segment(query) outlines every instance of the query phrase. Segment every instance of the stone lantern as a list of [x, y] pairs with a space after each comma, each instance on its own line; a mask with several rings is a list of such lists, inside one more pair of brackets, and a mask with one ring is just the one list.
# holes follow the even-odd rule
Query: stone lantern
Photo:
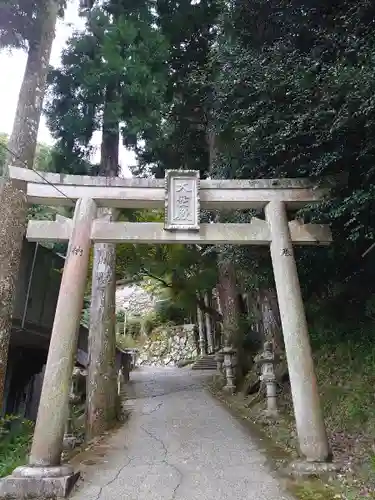
[[217, 364], [217, 370], [218, 374], [221, 374], [223, 370], [224, 354], [221, 349], [215, 353], [215, 360]]
[[275, 417], [278, 415], [277, 402], [277, 382], [275, 374], [275, 364], [277, 361], [277, 357], [273, 349], [273, 343], [267, 340], [264, 344], [263, 352], [256, 356], [255, 361], [260, 367], [261, 372], [260, 381], [266, 385], [266, 389], [267, 407], [264, 413], [266, 417]]
[[235, 386], [234, 379], [235, 381], [236, 358], [236, 350], [232, 347], [228, 346], [224, 347], [222, 351], [224, 355], [224, 360], [225, 374], [226, 384], [223, 389], [228, 392], [233, 394], [235, 391]]

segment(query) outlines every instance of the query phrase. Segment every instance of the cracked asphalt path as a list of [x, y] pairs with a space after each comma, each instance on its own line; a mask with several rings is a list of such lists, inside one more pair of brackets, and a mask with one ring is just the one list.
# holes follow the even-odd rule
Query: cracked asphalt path
[[203, 381], [211, 373], [195, 372], [188, 369], [160, 368], [143, 368], [132, 372], [131, 390], [133, 399], [126, 401], [131, 410], [131, 418], [107, 441], [101, 461], [91, 463], [87, 466], [81, 483], [71, 496], [71, 500], [110, 500], [114, 499], [141, 500], [293, 500], [286, 492], [268, 467], [265, 458], [243, 428], [203, 387]]

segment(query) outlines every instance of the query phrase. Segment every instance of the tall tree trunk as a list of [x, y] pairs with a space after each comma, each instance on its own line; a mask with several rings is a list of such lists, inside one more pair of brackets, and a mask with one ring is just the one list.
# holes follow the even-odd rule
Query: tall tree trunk
[[261, 314], [259, 300], [259, 290], [252, 290], [248, 292], [247, 291], [245, 299], [246, 301], [247, 316], [251, 323], [251, 328], [256, 331], [259, 336], [261, 335], [263, 325], [261, 319]]
[[230, 346], [236, 343], [238, 330], [240, 326], [240, 308], [237, 291], [236, 276], [235, 269], [233, 263], [219, 255], [218, 264], [219, 284], [218, 289], [222, 311], [223, 337], [224, 346]]
[[246, 365], [246, 360], [244, 359], [243, 344], [243, 334], [241, 326], [241, 315], [239, 297], [237, 290], [236, 275], [235, 268], [232, 262], [220, 255], [218, 256], [218, 270], [219, 280], [218, 289], [222, 311], [223, 322], [222, 320], [224, 346], [231, 346], [237, 349], [237, 384], [241, 382], [244, 373], [243, 372]]
[[[87, 383], [87, 409], [86, 434], [89, 439], [100, 434], [111, 426], [116, 419], [117, 407], [117, 389], [115, 365], [116, 347], [116, 333], [115, 304], [116, 280], [115, 272], [116, 266], [116, 244], [99, 243], [94, 245], [94, 252], [90, 317], [89, 342], [89, 361]], [[118, 175], [119, 135], [119, 122], [113, 111], [113, 104], [117, 98], [117, 88], [114, 86], [106, 90], [106, 100], [103, 121], [103, 135], [102, 139], [100, 175], [111, 177]], [[101, 209], [99, 216], [111, 220], [115, 218], [115, 214], [109, 209]]]
[[13, 186], [9, 178], [9, 165], [32, 168], [37, 142], [37, 136], [45, 91], [49, 60], [55, 33], [55, 27], [58, 10], [58, 3], [52, 0], [46, 3], [45, 11], [41, 13], [39, 28], [36, 32], [35, 40], [31, 42], [23, 82], [20, 90], [16, 114], [11, 135], [8, 146], [11, 152], [7, 156], [0, 185], [0, 239], [1, 243], [0, 252], [0, 401], [3, 400], [10, 334], [12, 325], [12, 313], [15, 290], [18, 276], [23, 239], [26, 227], [27, 206], [25, 193], [20, 189]]
[[[10, 164], [21, 167], [33, 168], [37, 138], [46, 86], [47, 77], [52, 46], [55, 35], [55, 29], [59, 7], [59, 2], [54, 0], [45, 1], [45, 9], [41, 14], [40, 22], [36, 31], [35, 39], [30, 41], [26, 66], [20, 92], [12, 131], [8, 145], [9, 150], [5, 164], [6, 170]], [[7, 171], [3, 174], [7, 178]]]
[[264, 342], [263, 315], [262, 317], [260, 290], [253, 290], [246, 293], [246, 304], [247, 314], [249, 322], [249, 326], [251, 330], [252, 334], [252, 340], [255, 348], [257, 349], [262, 347]]
[[279, 310], [277, 296], [275, 288], [266, 288], [259, 291], [260, 308], [261, 308], [264, 337], [265, 340], [273, 341], [275, 351], [280, 352], [284, 350], [283, 338]]
[[[243, 334], [241, 326], [241, 306], [237, 289], [236, 274], [234, 265], [221, 252], [218, 257], [218, 273], [219, 279], [218, 290], [220, 302], [222, 310], [222, 335], [224, 346], [231, 346], [236, 348], [237, 353], [236, 385], [240, 383], [243, 377], [243, 372], [246, 365], [243, 349]], [[210, 123], [208, 123], [207, 132], [207, 143], [209, 154], [210, 171], [212, 172], [217, 155], [216, 140], [216, 136]], [[215, 222], [219, 222], [219, 217], [217, 214]]]
[[[209, 354], [213, 354], [215, 350], [214, 333], [214, 319], [212, 315], [207, 312], [205, 312], [206, 335], [207, 337], [207, 349]], [[209, 292], [205, 292], [204, 299], [205, 303], [209, 308], [213, 308], [212, 291], [207, 291]]]
[[220, 315], [220, 319], [217, 318], [217, 316], [213, 316], [214, 321], [215, 325], [214, 329], [215, 333], [215, 350], [218, 350], [222, 348], [222, 310], [220, 300], [219, 289], [219, 285], [217, 285], [213, 290], [212, 292], [214, 300], [214, 308], [216, 308]]

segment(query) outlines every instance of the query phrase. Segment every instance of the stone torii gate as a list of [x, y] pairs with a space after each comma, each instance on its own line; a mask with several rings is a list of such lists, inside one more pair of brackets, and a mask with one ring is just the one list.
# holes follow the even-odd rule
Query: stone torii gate
[[[37, 174], [30, 170], [12, 167], [9, 172], [14, 183], [25, 191], [29, 203], [58, 206], [75, 204], [73, 220], [60, 218], [55, 221], [33, 221], [28, 222], [27, 237], [29, 241], [70, 241], [55, 316], [39, 409], [28, 466], [18, 468], [0, 483], [0, 496], [11, 495], [18, 498], [54, 495], [65, 496], [75, 478], [72, 467], [61, 464], [61, 455], [77, 335], [86, 284], [90, 247], [95, 242], [118, 243], [124, 242], [139, 243], [231, 244], [238, 245], [269, 245], [270, 249], [278, 298], [290, 379], [299, 444], [303, 456], [310, 462], [326, 462], [331, 457], [319, 399], [304, 309], [294, 254], [293, 245], [328, 245], [332, 239], [328, 226], [302, 223], [296, 220], [288, 221], [287, 212], [320, 200], [328, 191], [315, 188], [308, 180], [200, 180], [197, 171], [167, 171], [165, 180], [132, 178], [128, 179], [64, 175], [49, 173]], [[165, 208], [165, 223], [110, 222], [96, 217], [98, 207], [123, 208]], [[265, 220], [254, 218], [247, 224], [201, 224], [199, 220], [200, 207], [207, 209], [256, 209], [265, 211]]]

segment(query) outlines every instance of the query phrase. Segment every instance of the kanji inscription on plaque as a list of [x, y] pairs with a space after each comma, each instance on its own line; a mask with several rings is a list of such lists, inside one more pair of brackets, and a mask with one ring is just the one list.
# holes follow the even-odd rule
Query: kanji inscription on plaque
[[199, 230], [199, 171], [181, 170], [172, 171], [168, 170], [165, 175], [165, 230]]

